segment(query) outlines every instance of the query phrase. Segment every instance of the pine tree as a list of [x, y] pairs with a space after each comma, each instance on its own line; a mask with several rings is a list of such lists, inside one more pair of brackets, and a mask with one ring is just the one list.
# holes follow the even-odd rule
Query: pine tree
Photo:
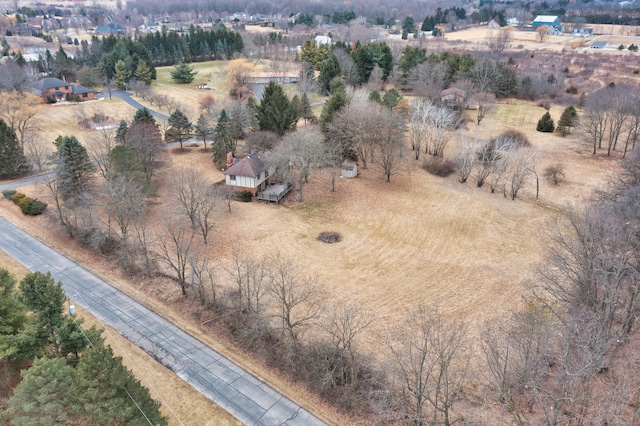
[[340, 75], [340, 65], [335, 55], [330, 55], [327, 59], [322, 62], [320, 68], [320, 73], [318, 77], [318, 87], [320, 94], [325, 95], [329, 94], [331, 81], [336, 77]]
[[149, 392], [122, 363], [122, 357], [115, 357], [110, 346], [105, 346], [101, 344], [96, 344], [84, 353], [78, 365], [68, 392], [69, 409], [76, 418], [86, 419], [88, 424], [101, 425], [125, 424], [130, 425], [144, 425], [149, 424], [164, 426], [168, 424], [167, 419], [160, 413], [160, 403], [152, 399]]
[[218, 121], [213, 133], [213, 163], [218, 164], [225, 159], [228, 153], [235, 154], [236, 141], [233, 137], [230, 118], [224, 109], [223, 109], [220, 114]]
[[23, 175], [28, 173], [30, 169], [28, 162], [21, 149], [14, 130], [5, 123], [4, 120], [0, 119], [0, 179], [9, 178]]
[[58, 186], [63, 200], [67, 200], [79, 195], [84, 192], [91, 178], [94, 168], [86, 149], [74, 136], [68, 136], [59, 138], [57, 166], [56, 170]]
[[392, 109], [396, 107], [402, 98], [402, 96], [399, 92], [394, 89], [390, 89], [390, 90], [386, 92], [382, 98], [381, 104], [386, 107], [392, 110]]
[[131, 74], [126, 64], [123, 60], [118, 60], [115, 65], [115, 76], [118, 88], [125, 89], [128, 82], [130, 78]]
[[193, 131], [192, 124], [186, 115], [180, 109], [176, 109], [171, 114], [168, 119], [169, 127], [166, 133], [166, 137], [170, 139], [177, 140], [180, 144], [180, 148], [183, 149], [183, 141], [187, 139], [192, 135]]
[[126, 133], [128, 129], [127, 121], [126, 123], [125, 119], [121, 120], [116, 130], [115, 137], [115, 141], [120, 144], [124, 143]]
[[14, 290], [16, 283], [16, 277], [4, 268], [0, 268], [0, 358], [6, 357], [11, 359], [15, 353], [19, 350], [13, 337], [22, 329], [26, 321], [26, 309], [22, 303], [18, 301], [14, 294]]
[[70, 424], [71, 417], [67, 405], [68, 394], [75, 372], [74, 368], [68, 365], [65, 359], [52, 359], [40, 358], [35, 360], [31, 368], [22, 371], [22, 380], [15, 390], [13, 395], [8, 402], [14, 413], [12, 424], [21, 425]]
[[549, 112], [547, 112], [541, 117], [542, 118], [538, 121], [536, 130], [540, 132], [553, 132], [555, 129], [555, 125], [554, 121], [551, 117]]
[[314, 114], [308, 97], [306, 92], [304, 92], [301, 99], [301, 116], [305, 121], [305, 123], [309, 122], [315, 122], [316, 118]]
[[152, 75], [151, 70], [149, 66], [143, 61], [139, 61], [136, 69], [134, 75], [138, 80], [143, 81], [148, 85], [151, 85]]
[[570, 128], [575, 126], [575, 122], [577, 118], [577, 112], [574, 106], [570, 105], [564, 109], [557, 126], [556, 131], [562, 135], [562, 136], [566, 136], [566, 134], [570, 133]]
[[132, 122], [132, 126], [137, 123], [148, 123], [154, 125], [157, 129], [158, 125], [154, 118], [146, 107], [144, 107], [137, 110], [135, 114]]
[[321, 115], [319, 120], [320, 124], [320, 127], [323, 132], [326, 132], [328, 124], [331, 123], [336, 112], [337, 112], [343, 107], [348, 104], [348, 100], [346, 94], [344, 90], [335, 90], [332, 94], [330, 98], [326, 101], [323, 107]]
[[195, 76], [198, 72], [193, 70], [193, 69], [190, 65], [183, 63], [178, 63], [171, 72], [171, 76], [174, 81], [178, 83], [187, 84], [185, 83], [190, 83], [194, 80]]
[[257, 108], [257, 120], [261, 130], [272, 131], [281, 136], [287, 132], [295, 130], [298, 118], [297, 110], [288, 98], [281, 86], [271, 80], [264, 91], [261, 103]]
[[207, 149], [207, 141], [209, 137], [213, 134], [213, 130], [210, 122], [207, 116], [203, 113], [201, 113], [197, 121], [195, 128], [195, 132], [198, 137], [203, 141], [205, 152]]

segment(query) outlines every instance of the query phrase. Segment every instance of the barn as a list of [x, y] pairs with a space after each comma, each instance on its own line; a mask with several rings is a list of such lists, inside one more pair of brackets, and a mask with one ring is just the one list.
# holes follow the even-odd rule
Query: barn
[[561, 24], [559, 16], [551, 15], [538, 15], [533, 21], [532, 26], [534, 29], [545, 25], [551, 27], [558, 30], [561, 26]]

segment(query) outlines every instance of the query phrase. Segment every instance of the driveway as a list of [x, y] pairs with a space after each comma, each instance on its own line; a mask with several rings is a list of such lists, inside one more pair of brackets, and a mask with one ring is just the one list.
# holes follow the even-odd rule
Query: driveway
[[[141, 104], [132, 98], [132, 94], [128, 92], [121, 90], [112, 90], [111, 96], [119, 98], [123, 100], [132, 107], [136, 109], [144, 108], [145, 106]], [[168, 120], [168, 116], [151, 109], [147, 108], [152, 116], [156, 118], [164, 120]], [[97, 92], [97, 97], [107, 99], [109, 95], [108, 91]]]
[[50, 271], [55, 280], [62, 282], [65, 292], [74, 303], [88, 310], [101, 321], [110, 326], [175, 373], [192, 386], [245, 424], [250, 425], [297, 425], [304, 426], [325, 425], [322, 421], [213, 350], [159, 315], [143, 306], [66, 257], [47, 246], [0, 216], [0, 248], [31, 271]]

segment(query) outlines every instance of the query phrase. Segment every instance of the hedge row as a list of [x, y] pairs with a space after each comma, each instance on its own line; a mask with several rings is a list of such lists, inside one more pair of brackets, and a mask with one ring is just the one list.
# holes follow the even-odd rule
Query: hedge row
[[31, 198], [22, 193], [20, 193], [14, 190], [3, 190], [3, 195], [7, 198], [11, 200], [20, 207], [23, 214], [34, 216], [42, 214], [46, 208], [47, 204], [36, 199]]

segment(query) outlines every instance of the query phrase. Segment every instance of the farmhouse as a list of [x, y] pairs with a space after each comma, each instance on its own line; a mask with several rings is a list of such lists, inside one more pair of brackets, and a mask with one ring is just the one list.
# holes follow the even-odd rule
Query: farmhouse
[[600, 50], [606, 49], [610, 49], [611, 47], [610, 43], [602, 41], [594, 41], [590, 46], [591, 49]]
[[500, 29], [501, 27], [501, 25], [494, 19], [493, 19], [487, 24], [488, 28], [493, 29]]
[[76, 83], [71, 83], [55, 78], [45, 78], [33, 84], [33, 92], [43, 98], [45, 102], [59, 102], [69, 100], [68, 96], [74, 96], [79, 101], [95, 100], [95, 91]]
[[532, 27], [535, 29], [541, 26], [545, 26], [545, 25], [557, 30], [561, 28], [560, 17], [553, 15], [539, 15], [533, 20]]

